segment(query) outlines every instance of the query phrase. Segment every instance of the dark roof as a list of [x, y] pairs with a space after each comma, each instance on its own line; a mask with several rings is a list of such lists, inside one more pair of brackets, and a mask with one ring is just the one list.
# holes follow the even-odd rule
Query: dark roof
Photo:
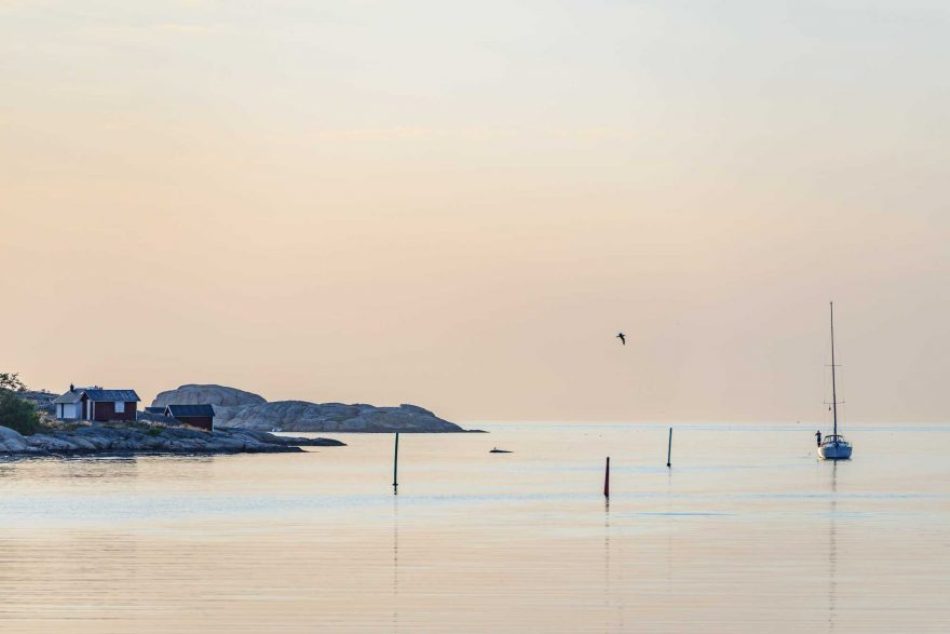
[[[145, 411], [139, 411], [137, 414], [137, 420], [147, 422], [161, 423], [167, 426], [182, 426], [182, 421], [169, 417], [165, 416], [161, 413], [156, 413]], [[160, 409], [164, 411], [164, 408], [158, 408]]]
[[66, 404], [79, 402], [85, 393], [90, 400], [101, 402], [138, 402], [141, 400], [134, 390], [128, 389], [106, 389], [96, 388], [92, 389], [78, 388], [68, 392], [57, 398], [52, 402], [58, 404], [62, 403]]
[[144, 409], [145, 412], [155, 414], [164, 414], [166, 407], [164, 406], [146, 406]]
[[167, 408], [168, 413], [175, 418], [190, 417], [214, 417], [214, 410], [213, 406], [209, 404], [191, 405], [183, 405], [169, 404]]
[[68, 404], [75, 403], [80, 401], [83, 393], [81, 390], [72, 390], [54, 399], [53, 404]]
[[114, 401], [137, 402], [141, 400], [134, 390], [128, 389], [94, 389], [85, 391], [89, 398], [94, 401]]

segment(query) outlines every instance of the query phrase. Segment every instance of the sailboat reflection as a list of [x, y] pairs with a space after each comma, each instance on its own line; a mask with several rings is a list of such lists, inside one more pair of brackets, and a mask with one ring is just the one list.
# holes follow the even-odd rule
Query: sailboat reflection
[[836, 578], [837, 556], [836, 516], [837, 510], [837, 472], [838, 464], [835, 460], [832, 465], [830, 515], [829, 548], [828, 554], [829, 558], [829, 599], [828, 632], [834, 631], [835, 626], [837, 584]]

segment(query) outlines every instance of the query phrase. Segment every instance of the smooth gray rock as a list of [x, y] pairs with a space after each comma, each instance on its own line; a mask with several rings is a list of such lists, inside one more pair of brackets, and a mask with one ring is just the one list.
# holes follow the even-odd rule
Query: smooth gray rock
[[176, 389], [160, 392], [152, 402], [152, 407], [161, 407], [171, 404], [208, 404], [227, 407], [259, 404], [267, 402], [264, 398], [256, 394], [230, 387], [212, 384], [185, 384]]
[[18, 432], [10, 428], [6, 427], [0, 426], [0, 442], [25, 442], [25, 437]]
[[[431, 411], [414, 405], [404, 404], [397, 407], [378, 407], [366, 404], [314, 403], [303, 401], [288, 401], [268, 402], [258, 395], [226, 386], [186, 384], [176, 389], [160, 393], [153, 402], [153, 407], [171, 404], [212, 404], [215, 410], [215, 425], [246, 429], [312, 432], [418, 432], [441, 433], [466, 431], [459, 426], [435, 416]], [[154, 415], [141, 415], [140, 419], [147, 419]]]
[[16, 454], [25, 453], [31, 453], [35, 451], [31, 447], [24, 436], [12, 429], [0, 426], [0, 453]]
[[466, 431], [457, 425], [439, 418], [429, 411], [415, 405], [402, 405], [398, 407], [379, 407], [363, 404], [348, 405], [337, 403], [316, 404], [303, 401], [279, 401], [275, 402], [233, 407], [215, 407], [215, 424], [235, 428], [300, 432], [412, 432], [445, 433]]

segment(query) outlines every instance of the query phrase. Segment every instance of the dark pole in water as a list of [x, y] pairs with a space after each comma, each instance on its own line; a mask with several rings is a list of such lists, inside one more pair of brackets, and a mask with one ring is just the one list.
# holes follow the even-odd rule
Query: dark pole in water
[[668, 451], [667, 468], [671, 467], [671, 449], [672, 441], [673, 429], [672, 427], [669, 428]]
[[398, 462], [399, 440], [399, 432], [395, 432], [394, 460], [393, 475], [393, 482], [394, 494], [398, 494]]
[[604, 486], [604, 494], [605, 498], [609, 499], [610, 469], [610, 457], [607, 457], [606, 460], [605, 477]]

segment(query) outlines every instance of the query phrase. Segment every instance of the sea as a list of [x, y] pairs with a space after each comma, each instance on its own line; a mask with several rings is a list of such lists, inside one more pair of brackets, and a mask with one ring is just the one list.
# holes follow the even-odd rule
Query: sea
[[[346, 447], [313, 447], [302, 453], [121, 459], [36, 459], [0, 461], [0, 632], [7, 633], [482, 632], [950, 632], [950, 424], [854, 424], [844, 430], [854, 445], [853, 460], [837, 463], [816, 461], [814, 425], [697, 423], [673, 425], [671, 467], [667, 467], [669, 424], [482, 423], [487, 434], [401, 434], [397, 494], [393, 494], [393, 434], [334, 434]], [[611, 465], [609, 501], [604, 495], [606, 458]], [[513, 453], [489, 453], [495, 446]]]

